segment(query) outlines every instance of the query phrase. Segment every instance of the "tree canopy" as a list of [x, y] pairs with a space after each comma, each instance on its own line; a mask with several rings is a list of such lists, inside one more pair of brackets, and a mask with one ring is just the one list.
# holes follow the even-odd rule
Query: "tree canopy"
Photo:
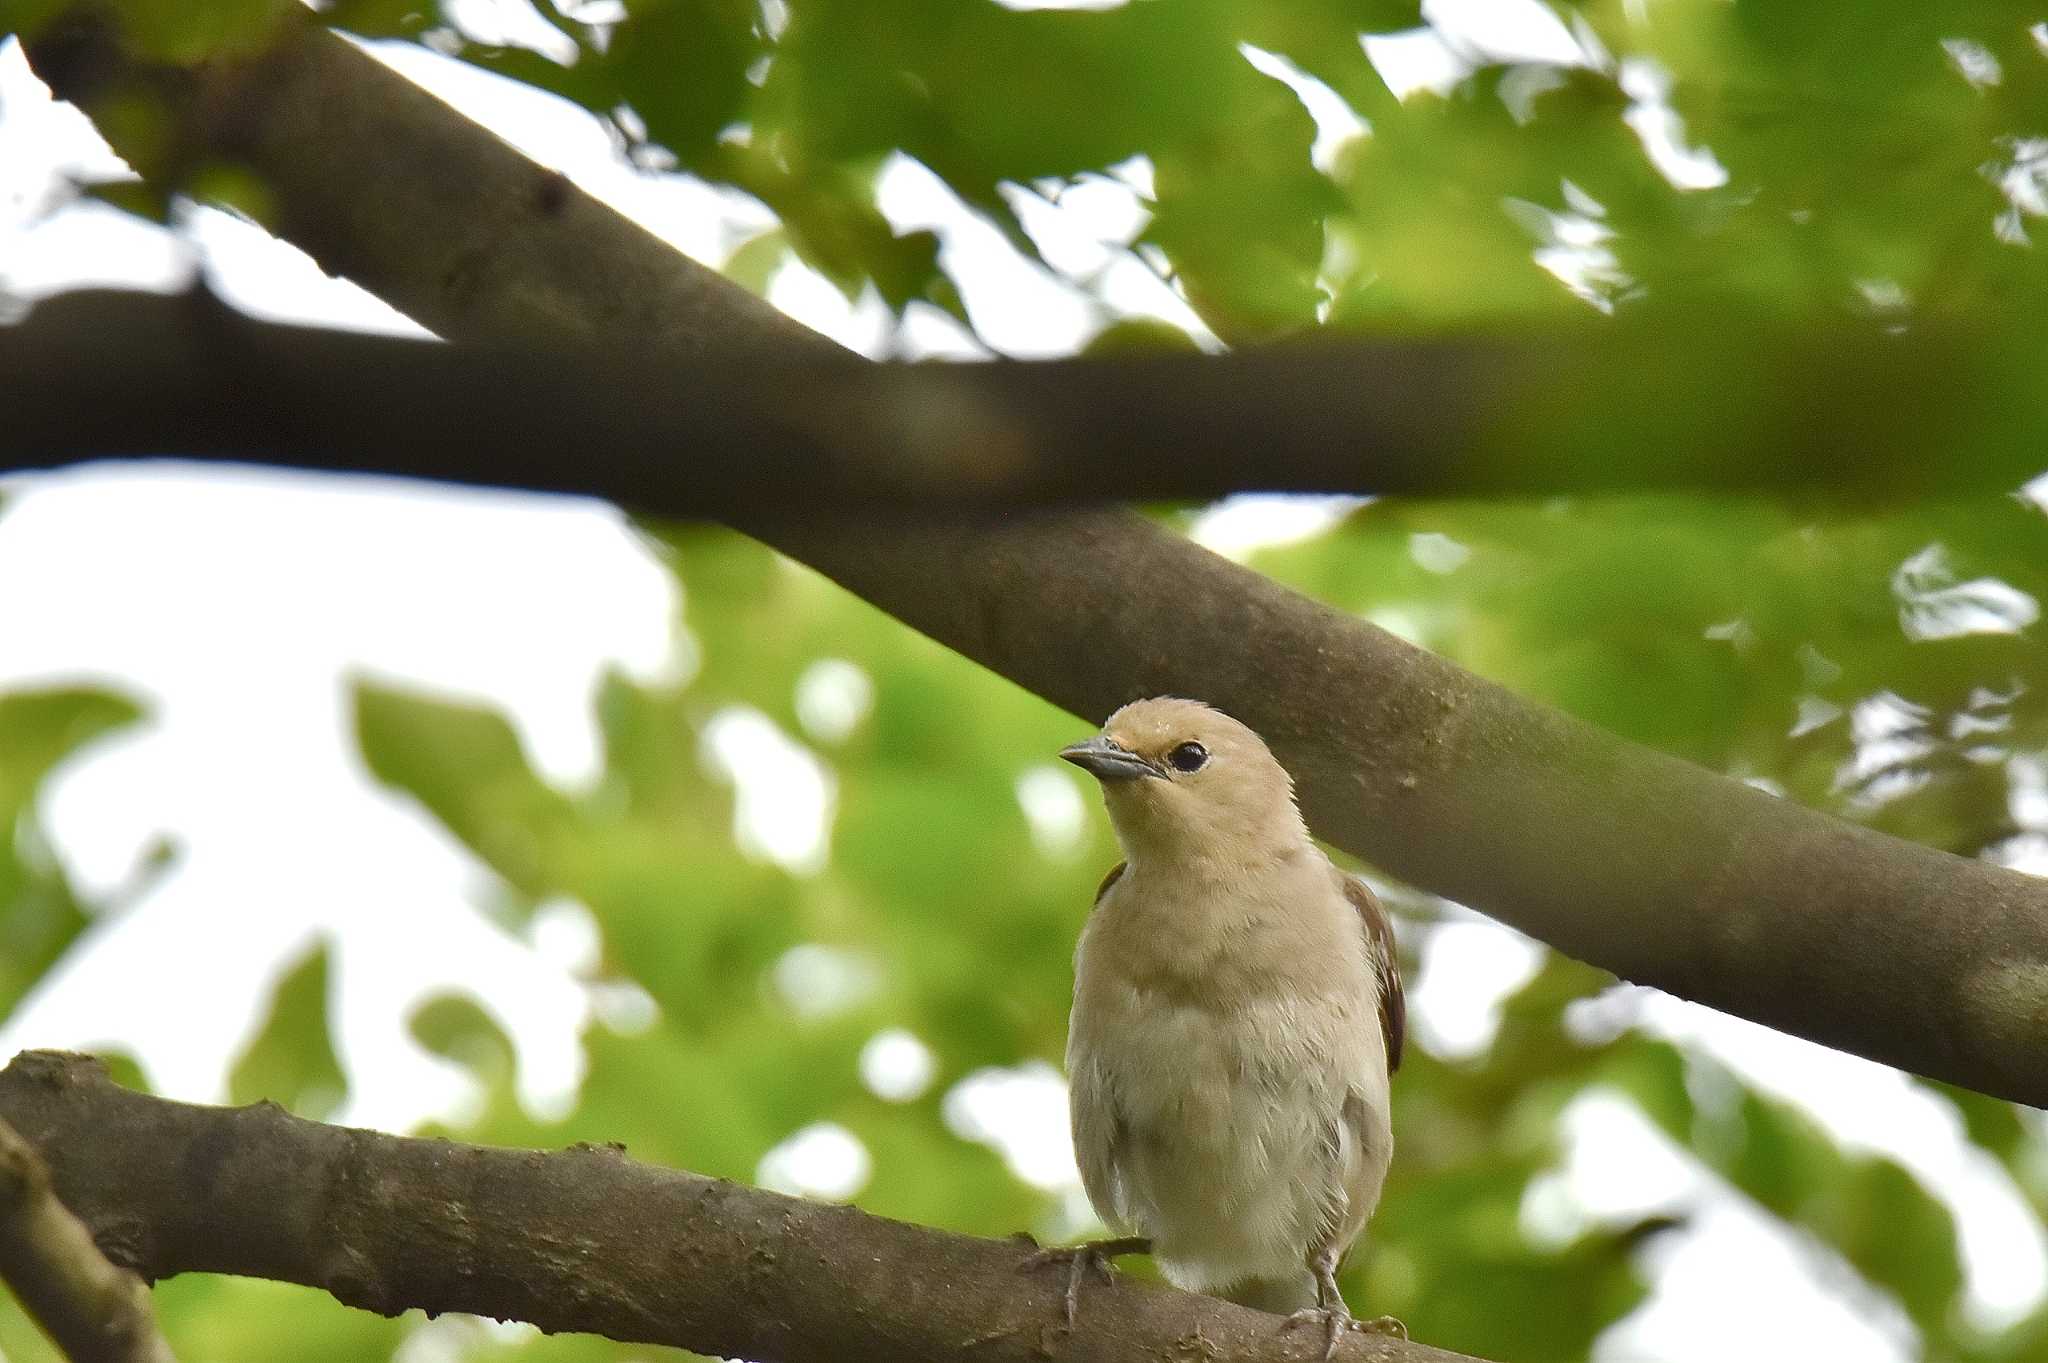
[[[2040, 497], [2015, 494], [2037, 448], [2046, 39], [2002, 5], [1807, 7], [1681, 0], [1560, 10], [1539, 32], [1545, 59], [1437, 37], [1456, 80], [1397, 99], [1381, 35], [1416, 34], [1414, 5], [1192, 0], [1062, 12], [872, 0], [535, 6], [561, 40], [534, 48], [482, 41], [453, 8], [339, 0], [317, 22], [363, 38], [419, 44], [581, 103], [616, 128], [622, 154], [752, 194], [777, 222], [722, 264], [753, 287], [791, 258], [898, 314], [929, 308], [990, 333], [934, 233], [892, 225], [879, 183], [906, 156], [1100, 309], [1099, 357], [1333, 338], [1421, 357], [1414, 383], [1388, 382], [1372, 413], [1398, 433], [1467, 432], [1494, 472], [1417, 460], [1396, 484], [1362, 458], [1351, 491], [1394, 492], [1253, 563], [1268, 576], [1587, 724], [1925, 847], [2028, 868], [2041, 865], [2048, 731], [2036, 626], [2048, 546]], [[1099, 818], [1070, 839], [1049, 834], [1019, 795], [1078, 722], [758, 544], [705, 526], [647, 523], [686, 590], [697, 671], [669, 686], [612, 678], [596, 700], [606, 767], [592, 789], [568, 794], [542, 780], [501, 715], [366, 681], [354, 694], [357, 741], [377, 778], [419, 800], [497, 875], [500, 920], [515, 927], [563, 897], [588, 906], [603, 933], [594, 979], [644, 988], [660, 1015], [645, 1031], [592, 1025], [578, 1104], [559, 1121], [520, 1108], [506, 1039], [482, 1011], [453, 997], [411, 1020], [420, 1043], [472, 1070], [491, 1096], [462, 1139], [525, 1147], [620, 1141], [638, 1158], [746, 1182], [791, 1134], [830, 1122], [868, 1152], [859, 1206], [948, 1231], [1070, 1230], [1067, 1208], [947, 1113], [960, 1082], [1058, 1060], [1073, 938], [1112, 847]], [[1800, 1107], [1631, 1022], [1631, 993], [1600, 969], [1554, 953], [1503, 1001], [1498, 1029], [1476, 1056], [1419, 1046], [1396, 1084], [1397, 1163], [1347, 1291], [1434, 1345], [1502, 1360], [1578, 1359], [1646, 1297], [1650, 1249], [1695, 1209], [1660, 1205], [1546, 1234], [1528, 1211], [1562, 1157], [1559, 1114], [1588, 1093], [1618, 1094], [1734, 1195], [1791, 1230], [1928, 1358], [2029, 1359], [2048, 1347], [2048, 1313], [1984, 1325], [1969, 1314], [1953, 1211], [1894, 1160], [1841, 1146]], [[273, 55], [277, 5], [120, 4], [117, 59], [96, 9], [0, 3], [42, 77], [86, 106], [143, 179], [92, 191], [148, 215], [183, 192], [232, 204], [457, 341], [578, 346], [637, 320], [648, 280], [612, 274], [614, 230], [538, 171], [495, 223], [476, 214], [466, 145], [343, 144], [358, 116], [336, 58]], [[1, 698], [0, 1007], [15, 1004], [90, 920], [38, 832], [34, 791], [56, 761], [137, 713], [116, 695], [71, 688]], [[185, 1275], [154, 1294], [173, 1343], [217, 1358], [385, 1356], [419, 1329], [272, 1283]], [[795, 874], [734, 837], [732, 783], [701, 761], [707, 725], [737, 707], [762, 715], [824, 763], [837, 793], [824, 865]], [[337, 1082], [318, 953], [280, 981], [272, 1018], [238, 1068], [234, 1094], [325, 1116]], [[1075, 274], [1045, 245], [1045, 207], [1101, 182], [1137, 185], [1145, 221], [1105, 255], [1171, 280], [1197, 321], [1120, 320], [1107, 265]], [[1830, 939], [1811, 924], [1746, 919], [1697, 884], [1699, 979], [1738, 954], [1717, 932], [1800, 946], [1754, 987], [1757, 1014], [1801, 1016]], [[739, 326], [720, 294], [676, 288], [663, 361], [698, 356], [747, 370], [811, 352], [765, 310]], [[1926, 1084], [2038, 1212], [2048, 1201], [2035, 1114], [1967, 1089]], [[912, 622], [1001, 658], [1083, 651], [1104, 610], [1076, 611], [1077, 637], [1026, 636], [985, 599]], [[874, 597], [856, 529], [751, 507], [737, 522]], [[648, 1352], [586, 1336], [465, 1338], [464, 1358], [599, 1359]], [[929, 1050], [936, 1081], [907, 1097], [863, 1080], [863, 1055], [901, 1031]], [[1355, 779], [1371, 812], [1432, 771], [1328, 769], [1318, 791]], [[1501, 729], [1469, 788], [1509, 790], [1528, 730]], [[1418, 892], [1397, 897], [1412, 957], [1458, 912]], [[1452, 355], [1517, 356], [1507, 387], [1441, 382]], [[775, 986], [795, 954], [838, 973], [828, 1007]], [[588, 254], [544, 258], [517, 222], [563, 214]], [[1586, 810], [1628, 845], [1652, 819], [1616, 787]], [[851, 668], [866, 704], [821, 720], [817, 670]], [[426, 216], [393, 215], [361, 191], [379, 173], [428, 195]], [[1451, 877], [1463, 854], [1457, 843], [1386, 851], [1388, 864]], [[1674, 944], [1609, 921], [1584, 939], [1646, 961]], [[1944, 960], [1944, 881], [1928, 881], [1925, 959]], [[1962, 1011], [1965, 991], [1947, 979], [1899, 1010]], [[11, 1311], [0, 1322], [8, 1358], [48, 1356]], [[1853, 1040], [1883, 1053], [1894, 1018], [1870, 1017]], [[1085, 709], [1117, 678], [1101, 676], [1058, 698]], [[1185, 532], [1194, 508], [1153, 507], [1152, 524]], [[1537, 856], [1551, 831], [1533, 822], [1515, 833]], [[1508, 800], [1465, 812], [1513, 822]]]

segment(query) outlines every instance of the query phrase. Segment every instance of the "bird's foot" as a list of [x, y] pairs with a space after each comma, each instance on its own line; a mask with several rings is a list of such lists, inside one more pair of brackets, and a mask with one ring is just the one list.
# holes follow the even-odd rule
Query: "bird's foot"
[[1334, 1357], [1338, 1343], [1346, 1332], [1373, 1333], [1405, 1339], [1409, 1337], [1405, 1324], [1394, 1316], [1384, 1315], [1367, 1320], [1359, 1320], [1342, 1307], [1332, 1308], [1319, 1306], [1296, 1310], [1285, 1319], [1282, 1329], [1290, 1329], [1299, 1324], [1321, 1323], [1325, 1330], [1325, 1345], [1322, 1357], [1326, 1363]]
[[1041, 1249], [1027, 1258], [1021, 1268], [1027, 1271], [1052, 1265], [1066, 1265], [1067, 1272], [1064, 1294], [1064, 1317], [1069, 1330], [1075, 1325], [1081, 1288], [1084, 1278], [1092, 1272], [1105, 1283], [1112, 1281], [1111, 1263], [1114, 1258], [1128, 1254], [1151, 1252], [1151, 1241], [1143, 1237], [1125, 1237], [1093, 1241], [1077, 1246]]

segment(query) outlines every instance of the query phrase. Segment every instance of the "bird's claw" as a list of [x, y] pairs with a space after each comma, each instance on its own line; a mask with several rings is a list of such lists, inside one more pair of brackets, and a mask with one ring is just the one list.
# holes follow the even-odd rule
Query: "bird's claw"
[[1065, 1323], [1070, 1330], [1076, 1323], [1081, 1286], [1085, 1277], [1092, 1272], [1106, 1284], [1113, 1281], [1111, 1261], [1121, 1254], [1149, 1252], [1149, 1242], [1138, 1238], [1092, 1241], [1078, 1246], [1043, 1248], [1027, 1257], [1021, 1267], [1025, 1271], [1061, 1264], [1068, 1266], [1063, 1296]]
[[1283, 1323], [1282, 1329], [1290, 1329], [1297, 1325], [1313, 1322], [1323, 1323], [1326, 1331], [1325, 1346], [1322, 1357], [1326, 1363], [1334, 1357], [1338, 1343], [1346, 1332], [1381, 1334], [1406, 1340], [1409, 1336], [1405, 1324], [1394, 1316], [1384, 1315], [1367, 1320], [1358, 1320], [1346, 1310], [1318, 1306], [1300, 1309], [1289, 1315]]
[[1065, 1321], [1070, 1330], [1076, 1322], [1081, 1284], [1088, 1273], [1093, 1272], [1106, 1283], [1111, 1280], [1109, 1260], [1091, 1245], [1042, 1249], [1028, 1257], [1023, 1267], [1027, 1270], [1065, 1263], [1067, 1267], [1066, 1281], [1063, 1296]]

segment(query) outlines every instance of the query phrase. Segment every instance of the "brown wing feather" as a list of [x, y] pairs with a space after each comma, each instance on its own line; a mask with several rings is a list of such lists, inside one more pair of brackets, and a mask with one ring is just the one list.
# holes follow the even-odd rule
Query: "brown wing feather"
[[1395, 940], [1388, 915], [1369, 887], [1356, 877], [1339, 873], [1344, 894], [1358, 912], [1373, 956], [1379, 983], [1379, 1005], [1390, 1073], [1398, 1070], [1402, 1055], [1405, 1031], [1405, 1002]]
[[[1128, 1231], [1122, 1173], [1127, 1157], [1128, 1131], [1112, 1084], [1101, 1066], [1078, 1063], [1071, 1035], [1068, 1053], [1071, 1133], [1077, 1162], [1088, 1199], [1105, 1224]], [[1097, 909], [1126, 869], [1126, 862], [1114, 865], [1100, 883], [1093, 902]], [[1076, 1017], [1081, 1009], [1080, 982], [1077, 978]], [[1081, 965], [1077, 951], [1077, 974]]]

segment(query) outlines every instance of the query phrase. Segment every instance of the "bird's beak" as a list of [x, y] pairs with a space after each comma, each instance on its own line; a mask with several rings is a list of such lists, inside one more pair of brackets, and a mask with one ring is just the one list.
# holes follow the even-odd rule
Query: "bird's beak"
[[1103, 783], [1141, 778], [1156, 778], [1162, 775], [1153, 765], [1138, 755], [1114, 744], [1107, 737], [1099, 736], [1064, 747], [1058, 754], [1061, 758], [1085, 769]]

